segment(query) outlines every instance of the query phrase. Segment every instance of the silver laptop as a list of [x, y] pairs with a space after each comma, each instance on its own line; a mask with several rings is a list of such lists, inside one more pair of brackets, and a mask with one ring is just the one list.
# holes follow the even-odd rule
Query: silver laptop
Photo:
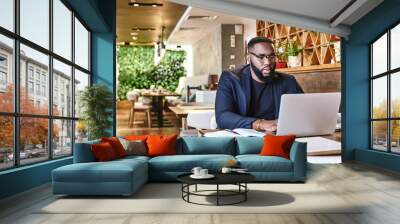
[[308, 94], [282, 94], [276, 135], [282, 135], [293, 134], [298, 137], [311, 136], [326, 135], [333, 134], [336, 128], [337, 116], [339, 109], [341, 96], [340, 93], [312, 93]]

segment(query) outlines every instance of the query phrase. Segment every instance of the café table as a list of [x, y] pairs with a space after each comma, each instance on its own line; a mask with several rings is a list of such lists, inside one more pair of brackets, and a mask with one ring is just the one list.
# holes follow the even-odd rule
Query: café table
[[156, 91], [144, 91], [139, 95], [146, 97], [151, 97], [152, 99], [152, 103], [154, 110], [155, 111], [157, 115], [158, 127], [163, 127], [163, 112], [164, 98], [167, 96], [179, 96], [181, 95], [173, 92], [163, 91], [162, 92]]

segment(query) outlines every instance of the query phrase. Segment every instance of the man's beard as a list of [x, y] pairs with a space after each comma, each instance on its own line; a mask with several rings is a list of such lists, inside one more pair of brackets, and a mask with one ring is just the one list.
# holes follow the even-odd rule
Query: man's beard
[[274, 68], [271, 68], [271, 70], [268, 76], [264, 76], [261, 70], [259, 70], [250, 60], [250, 65], [252, 70], [259, 80], [265, 83], [269, 83], [273, 81], [275, 76], [275, 72]]

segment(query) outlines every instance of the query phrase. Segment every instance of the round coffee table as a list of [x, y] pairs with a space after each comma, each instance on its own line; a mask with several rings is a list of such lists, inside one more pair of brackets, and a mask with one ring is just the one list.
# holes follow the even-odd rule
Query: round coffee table
[[[236, 204], [244, 202], [247, 200], [247, 193], [249, 190], [246, 184], [255, 180], [255, 178], [253, 175], [246, 173], [233, 173], [225, 174], [219, 173], [213, 174], [215, 177], [211, 179], [194, 179], [190, 177], [191, 173], [187, 174], [178, 175], [177, 180], [182, 183], [182, 199], [189, 203], [201, 205], [215, 205], [219, 206]], [[190, 200], [190, 196], [216, 197], [216, 204], [206, 204], [194, 202]], [[221, 197], [231, 197], [234, 196], [240, 196], [239, 200], [229, 203], [221, 203]], [[198, 190], [197, 185], [215, 185], [217, 189], [213, 190]], [[234, 185], [238, 186], [237, 190], [228, 190], [220, 189], [220, 185]], [[190, 190], [190, 186], [195, 186], [195, 190], [193, 191]], [[214, 192], [216, 194], [205, 194], [210, 192]]]

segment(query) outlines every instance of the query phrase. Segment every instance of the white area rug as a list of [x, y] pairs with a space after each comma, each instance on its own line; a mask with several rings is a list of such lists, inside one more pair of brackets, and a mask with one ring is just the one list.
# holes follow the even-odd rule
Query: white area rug
[[307, 161], [308, 163], [317, 164], [338, 164], [342, 163], [341, 155], [336, 155], [338, 156], [307, 156]]
[[[324, 188], [314, 184], [296, 184], [290, 183], [286, 184], [278, 183], [267, 184], [263, 183], [257, 184], [249, 184], [248, 200], [240, 204], [225, 206], [209, 206], [190, 204], [182, 200], [181, 195], [181, 185], [177, 183], [151, 183], [146, 185], [132, 197], [75, 197], [67, 196], [59, 197], [50, 203], [45, 205], [34, 213], [59, 213], [88, 214], [106, 213], [110, 214], [129, 213], [361, 213], [356, 204], [347, 202]], [[204, 203], [215, 203], [214, 197], [192, 197], [193, 201]], [[198, 190], [202, 190], [216, 188], [212, 185], [201, 185]], [[223, 201], [226, 202], [238, 198], [230, 198]]]

